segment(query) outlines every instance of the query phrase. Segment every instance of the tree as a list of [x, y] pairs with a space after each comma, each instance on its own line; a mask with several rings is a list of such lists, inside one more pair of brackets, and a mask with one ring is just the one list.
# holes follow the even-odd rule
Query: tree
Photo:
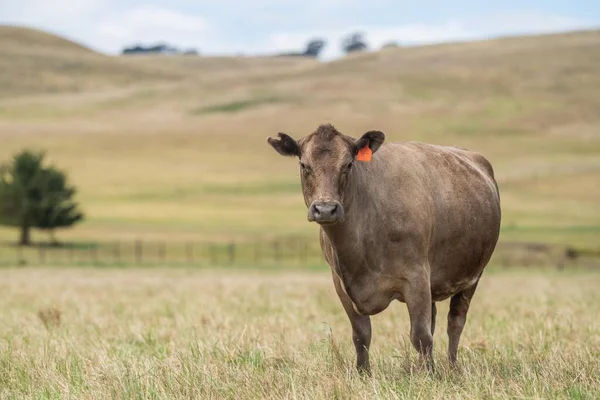
[[317, 58], [324, 47], [325, 47], [326, 43], [324, 40], [320, 39], [314, 39], [310, 41], [309, 41], [307, 45], [303, 55], [315, 58]]
[[43, 166], [44, 154], [25, 150], [14, 156], [12, 162], [0, 166], [0, 224], [19, 227], [20, 231], [19, 245], [27, 245], [31, 244], [30, 232], [33, 227], [49, 231], [54, 241], [54, 229], [68, 227], [82, 220], [84, 215], [79, 211], [78, 204], [72, 199], [77, 190], [68, 184], [66, 173], [53, 167], [47, 167]]
[[165, 43], [157, 43], [159, 44], [145, 46], [137, 44], [137, 45], [126, 47], [122, 50], [122, 55], [133, 54], [179, 54], [180, 50], [178, 48], [169, 45]]
[[349, 53], [359, 51], [363, 51], [367, 49], [367, 45], [363, 38], [363, 33], [353, 33], [343, 39], [342, 44], [342, 48], [345, 53]]

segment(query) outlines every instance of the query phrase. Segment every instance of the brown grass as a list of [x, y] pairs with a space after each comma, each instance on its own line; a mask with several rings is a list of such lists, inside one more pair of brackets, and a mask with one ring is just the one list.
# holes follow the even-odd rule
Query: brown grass
[[48, 330], [56, 328], [60, 326], [61, 320], [61, 311], [55, 308], [46, 308], [39, 311], [37, 315], [41, 321]]
[[[0, 384], [0, 398], [314, 398], [440, 398], [567, 398], [590, 399], [600, 397], [600, 325], [596, 316], [600, 313], [599, 276], [597, 272], [542, 270], [489, 270], [484, 276], [473, 301], [459, 352], [460, 371], [450, 370], [446, 358], [445, 316], [448, 302], [438, 303], [438, 325], [435, 337], [436, 375], [430, 376], [416, 369], [416, 356], [408, 341], [409, 325], [406, 307], [398, 302], [373, 319], [373, 378], [362, 379], [354, 372], [354, 355], [349, 324], [335, 293], [328, 273], [285, 273], [269, 274], [222, 270], [204, 271], [185, 269], [20, 269], [4, 269], [0, 278]], [[61, 324], [48, 331], [36, 316], [37, 310], [51, 307], [62, 310]]]

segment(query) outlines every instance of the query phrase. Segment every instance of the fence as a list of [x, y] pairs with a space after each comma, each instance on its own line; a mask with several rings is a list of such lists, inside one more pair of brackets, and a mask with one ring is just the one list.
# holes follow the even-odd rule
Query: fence
[[[177, 265], [194, 266], [226, 266], [230, 265], [265, 266], [297, 265], [302, 266], [321, 266], [325, 265], [317, 237], [289, 236], [271, 239], [258, 239], [254, 241], [206, 242], [128, 241], [77, 243], [55, 246], [44, 245], [25, 247], [0, 242], [0, 265], [8, 266], [21, 265], [41, 265], [150, 266], [173, 266]], [[553, 246], [537, 243], [523, 243], [499, 242], [491, 263], [501, 266], [510, 267], [546, 266], [562, 269], [568, 266], [587, 265], [596, 268], [600, 267], [600, 249], [585, 253], [569, 247]]]
[[65, 244], [60, 246], [42, 245], [24, 247], [5, 243], [0, 245], [0, 265], [127, 265], [138, 266], [161, 265], [247, 265], [292, 264], [305, 265], [320, 264], [324, 263], [317, 238], [295, 237], [280, 238], [251, 241], [235, 241], [214, 243], [210, 242], [192, 242], [142, 241], [144, 240]]

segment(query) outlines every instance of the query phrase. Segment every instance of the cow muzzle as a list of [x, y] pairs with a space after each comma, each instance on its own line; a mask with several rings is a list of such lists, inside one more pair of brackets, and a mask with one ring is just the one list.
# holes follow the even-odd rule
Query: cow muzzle
[[344, 209], [341, 203], [337, 201], [313, 201], [308, 210], [308, 222], [316, 222], [322, 225], [330, 225], [344, 220]]

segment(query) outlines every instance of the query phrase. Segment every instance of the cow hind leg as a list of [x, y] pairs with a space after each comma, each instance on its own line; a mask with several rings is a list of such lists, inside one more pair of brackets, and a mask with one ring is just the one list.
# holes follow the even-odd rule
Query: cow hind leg
[[434, 368], [433, 353], [433, 309], [429, 284], [420, 287], [411, 289], [405, 297], [410, 319], [411, 326], [410, 337], [412, 345], [419, 353], [421, 362], [425, 362], [429, 371], [433, 372]]
[[431, 328], [431, 332], [432, 336], [434, 335], [436, 323], [437, 310], [436, 303], [434, 302], [432, 302], [432, 311]]
[[477, 281], [474, 285], [452, 296], [448, 316], [448, 321], [447, 332], [449, 339], [448, 357], [451, 364], [456, 366], [458, 346], [460, 339], [466, 320], [467, 313], [469, 308], [470, 302], [475, 292], [477, 285]]
[[369, 349], [372, 335], [370, 317], [365, 315], [361, 315], [356, 312], [350, 299], [343, 290], [337, 277], [334, 276], [334, 285], [339, 298], [350, 321], [352, 328], [352, 337], [356, 352], [356, 366], [359, 373], [364, 374], [370, 374]]

